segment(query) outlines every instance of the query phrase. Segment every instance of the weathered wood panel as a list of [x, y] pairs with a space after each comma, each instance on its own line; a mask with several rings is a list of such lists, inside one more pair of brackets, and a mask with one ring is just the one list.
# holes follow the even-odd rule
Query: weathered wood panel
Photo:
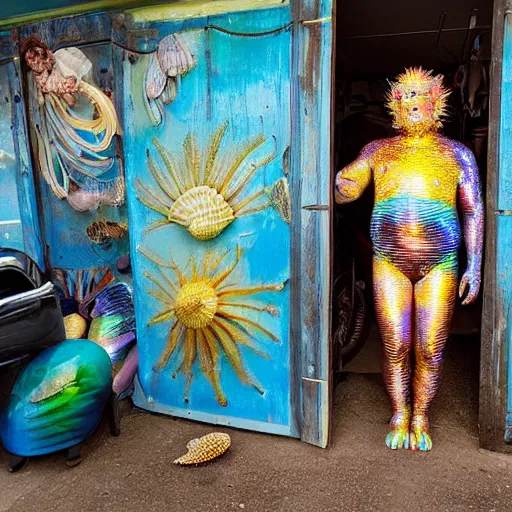
[[[32, 155], [38, 188], [49, 267], [77, 270], [107, 266], [115, 268], [115, 261], [122, 255], [128, 252], [128, 236], [109, 245], [95, 245], [87, 235], [87, 228], [93, 221], [102, 220], [124, 223], [127, 216], [126, 206], [114, 207], [101, 206], [84, 212], [75, 210], [66, 200], [58, 199], [42, 177], [37, 156], [32, 150]], [[54, 51], [60, 48], [78, 47], [92, 63], [91, 75], [87, 79], [104, 93], [111, 96], [118, 110], [121, 106], [116, 88], [121, 75], [115, 70], [111, 40], [112, 28], [111, 19], [106, 13], [53, 20], [20, 28], [19, 33], [20, 42], [33, 34]], [[122, 147], [120, 137], [116, 137], [106, 155], [115, 155], [115, 161], [112, 169], [100, 179], [107, 180], [123, 174], [122, 161]], [[33, 109], [36, 108], [33, 97], [36, 87], [31, 76], [27, 73], [24, 78], [26, 86], [26, 99], [29, 111], [29, 127], [32, 131], [32, 148], [36, 147], [33, 130], [36, 117]]]
[[293, 183], [294, 189], [301, 192], [294, 198], [294, 211], [301, 219], [295, 223], [292, 244], [293, 256], [292, 283], [292, 317], [296, 323], [292, 331], [300, 340], [300, 366], [302, 418], [301, 438], [306, 442], [325, 447], [329, 438], [331, 391], [330, 350], [331, 258], [332, 179], [331, 158], [331, 111], [332, 33], [332, 6], [330, 2], [315, 0], [294, 2], [294, 56], [297, 75], [299, 79], [294, 108], [297, 118], [294, 134], [294, 149], [292, 163], [298, 183]]
[[[198, 16], [190, 6], [171, 5], [116, 14], [57, 19], [20, 29], [20, 40], [35, 34], [53, 49], [78, 45], [93, 62], [93, 83], [112, 94], [126, 132], [124, 147], [129, 176], [131, 245], [138, 299], [137, 316], [141, 354], [141, 384], [135, 399], [151, 410], [282, 434], [300, 436], [306, 441], [325, 447], [328, 440], [330, 404], [330, 210], [331, 182], [330, 155], [332, 23], [330, 2], [315, 1], [294, 5], [293, 21], [288, 3], [269, 0], [258, 4], [259, 10], [242, 12], [243, 1], [231, 4], [236, 13], [218, 14], [227, 10], [227, 2], [211, 2], [211, 16]], [[266, 345], [270, 362], [266, 364], [242, 347], [244, 358], [265, 390], [259, 400], [241, 388], [225, 359], [222, 364], [225, 388], [237, 390], [228, 411], [210, 403], [209, 397], [200, 393], [206, 382], [203, 375], [197, 394], [191, 393], [189, 404], [183, 407], [181, 391], [188, 385], [182, 378], [148, 376], [155, 358], [155, 334], [161, 349], [164, 331], [150, 331], [145, 327], [157, 304], [148, 300], [141, 274], [149, 267], [138, 251], [142, 241], [156, 252], [172, 247], [175, 259], [183, 265], [191, 254], [200, 258], [205, 251], [181, 234], [169, 237], [141, 234], [153, 214], [140, 207], [133, 189], [135, 177], [148, 177], [146, 150], [153, 134], [169, 148], [179, 151], [188, 131], [193, 130], [203, 147], [211, 134], [227, 118], [230, 122], [230, 134], [233, 144], [240, 145], [261, 131], [275, 149], [277, 157], [265, 167], [261, 180], [247, 188], [249, 195], [264, 185], [267, 196], [278, 178], [289, 178], [292, 201], [292, 241], [289, 226], [280, 218], [278, 203], [261, 213], [239, 219], [226, 230], [225, 241], [211, 241], [205, 247], [215, 250], [240, 245], [245, 253], [241, 263], [241, 276], [247, 283], [286, 282], [280, 294], [265, 292], [260, 297], [280, 312], [280, 317], [263, 321], [265, 328], [277, 333], [281, 343]], [[191, 34], [193, 56], [200, 60], [196, 68], [180, 81], [177, 99], [164, 109], [165, 122], [156, 128], [152, 126], [142, 105], [144, 72], [149, 54], [163, 37], [176, 32]], [[87, 216], [77, 214], [55, 198], [39, 178], [51, 266], [80, 269], [110, 262], [111, 255], [98, 255], [84, 235]], [[247, 318], [258, 323], [266, 315], [250, 313]], [[111, 213], [103, 209], [102, 214], [124, 215], [122, 209]], [[118, 151], [124, 151], [120, 141]]]
[[[128, 28], [127, 43], [138, 51], [151, 52], [164, 37], [177, 33], [193, 54], [196, 65], [179, 80], [176, 98], [162, 108], [161, 120], [155, 119], [153, 125], [145, 100], [144, 78], [149, 56], [128, 52], [124, 63], [125, 117], [126, 128], [125, 157], [128, 182], [129, 217], [132, 240], [140, 360], [139, 385], [135, 395], [135, 404], [146, 409], [197, 420], [286, 435], [298, 435], [291, 419], [290, 379], [289, 304], [290, 227], [281, 217], [274, 204], [261, 211], [236, 219], [213, 239], [200, 241], [192, 237], [184, 226], [170, 224], [148, 232], [148, 225], [162, 217], [140, 202], [140, 193], [135, 190], [136, 180], [162, 195], [148, 167], [148, 150], [161, 168], [165, 168], [152, 140], [154, 136], [176, 159], [180, 179], [189, 180], [193, 172], [182, 163], [188, 132], [195, 136], [202, 160], [201, 174], [212, 135], [225, 121], [229, 122], [218, 156], [218, 172], [222, 172], [243, 146], [261, 133], [267, 141], [246, 162], [254, 162], [275, 151], [276, 157], [258, 170], [252, 179], [244, 185], [242, 197], [247, 197], [275, 184], [277, 180], [287, 179], [286, 160], [292, 131], [290, 105], [290, 68], [291, 32], [289, 7], [280, 8], [174, 21], [148, 21], [140, 25], [127, 18], [124, 22]], [[147, 325], [162, 306], [148, 294], [152, 284], [145, 273], [158, 278], [158, 267], [142, 254], [149, 251], [168, 262], [170, 256], [186, 276], [190, 276], [191, 268], [187, 263], [193, 256], [200, 268], [208, 253], [217, 254], [227, 251], [226, 264], [233, 261], [237, 246], [243, 250], [232, 281], [246, 287], [285, 282], [283, 290], [261, 292], [253, 297], [280, 315], [272, 317], [264, 311], [243, 311], [243, 316], [275, 334], [279, 342], [273, 342], [260, 332], [253, 333], [257, 347], [268, 354], [267, 359], [245, 346], [238, 347], [244, 365], [261, 386], [262, 394], [241, 382], [232, 366], [232, 360], [221, 352], [219, 365], [220, 383], [228, 403], [223, 405], [214, 392], [197, 356], [191, 365], [192, 381], [180, 369], [181, 354], [177, 350], [162, 372], [154, 369], [165, 348], [171, 326], [169, 322]]]
[[40, 266], [44, 267], [39, 221], [35, 199], [35, 192], [31, 164], [29, 156], [24, 107], [19, 71], [19, 62], [15, 58], [17, 54], [17, 46], [14, 41], [13, 32], [0, 35], [1, 46], [0, 57], [0, 131], [2, 138], [0, 149], [0, 187], [2, 199], [0, 203], [0, 247], [7, 247], [23, 251], [33, 258]]
[[[501, 210], [498, 202], [503, 206], [510, 204], [509, 198], [512, 191], [500, 188], [511, 178], [506, 176], [506, 160], [511, 158], [509, 142], [503, 140], [512, 115], [512, 111], [506, 111], [503, 104], [502, 83], [506, 88], [508, 79], [502, 75], [502, 67], [504, 60], [504, 38], [505, 24], [509, 28], [505, 20], [509, 2], [502, 0], [496, 0], [495, 5], [493, 28], [493, 40], [491, 72], [490, 126], [488, 158], [486, 212], [486, 241], [484, 279], [484, 300], [482, 322], [479, 419], [480, 437], [480, 445], [484, 448], [492, 450], [507, 450], [504, 439], [507, 397], [507, 313], [511, 298], [512, 281], [509, 266], [512, 223], [507, 211]], [[507, 45], [511, 43], [509, 35]], [[505, 65], [509, 66], [510, 58]]]

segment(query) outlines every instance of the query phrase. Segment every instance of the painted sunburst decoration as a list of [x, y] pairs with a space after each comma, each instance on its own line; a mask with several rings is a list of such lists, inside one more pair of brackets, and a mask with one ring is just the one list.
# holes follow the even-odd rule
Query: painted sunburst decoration
[[138, 198], [143, 204], [164, 217], [147, 228], [148, 231], [173, 223], [184, 226], [194, 238], [204, 241], [217, 237], [223, 230], [237, 218], [263, 210], [271, 204], [266, 195], [264, 187], [249, 196], [242, 195], [246, 186], [260, 168], [266, 165], [276, 157], [275, 152], [270, 155], [262, 156], [258, 161], [251, 161], [250, 156], [267, 141], [261, 134], [238, 151], [229, 149], [222, 158], [218, 158], [219, 150], [228, 125], [226, 122], [216, 132], [211, 139], [205, 159], [201, 158], [194, 135], [190, 132], [183, 142], [184, 156], [184, 165], [177, 166], [173, 157], [155, 137], [153, 142], [166, 168], [166, 173], [156, 164], [148, 149], [147, 154], [148, 169], [159, 187], [157, 191], [150, 189], [137, 178], [135, 182]]
[[241, 259], [241, 249], [237, 247], [235, 260], [231, 264], [221, 265], [230, 250], [217, 257], [206, 254], [199, 269], [195, 258], [191, 258], [191, 267], [190, 276], [183, 273], [173, 261], [167, 262], [144, 249], [138, 249], [141, 253], [161, 268], [170, 269], [175, 273], [175, 280], [171, 279], [161, 270], [159, 280], [147, 272], [143, 273], [156, 287], [148, 292], [164, 306], [163, 310], [150, 320], [148, 326], [171, 321], [172, 324], [165, 347], [154, 367], [154, 371], [162, 371], [168, 366], [172, 355], [181, 347], [183, 355], [176, 373], [183, 372], [186, 376], [185, 400], [188, 400], [188, 392], [193, 376], [192, 369], [198, 359], [201, 371], [212, 385], [218, 403], [223, 406], [227, 406], [227, 400], [221, 388], [219, 360], [223, 353], [242, 383], [252, 386], [263, 394], [263, 389], [247, 372], [239, 347], [244, 345], [263, 357], [268, 357], [266, 353], [260, 352], [254, 342], [255, 334], [262, 334], [277, 343], [278, 338], [258, 323], [238, 312], [245, 310], [265, 312], [277, 317], [279, 311], [276, 307], [258, 302], [242, 302], [237, 299], [266, 291], [282, 291], [286, 283], [242, 287], [235, 282], [228, 285], [227, 281]]

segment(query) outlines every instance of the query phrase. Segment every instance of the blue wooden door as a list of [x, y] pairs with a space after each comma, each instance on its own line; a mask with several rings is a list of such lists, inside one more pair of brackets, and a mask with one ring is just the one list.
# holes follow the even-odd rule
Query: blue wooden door
[[[497, 299], [497, 327], [494, 331], [494, 335], [496, 347], [502, 344], [507, 358], [507, 372], [502, 370], [495, 372], [497, 381], [484, 379], [487, 384], [484, 388], [484, 393], [489, 384], [494, 386], [492, 393], [502, 403], [506, 401], [505, 438], [506, 443], [512, 443], [512, 357], [510, 356], [512, 347], [512, 284], [510, 278], [512, 246], [512, 196], [511, 192], [512, 176], [512, 144], [511, 140], [512, 130], [511, 121], [512, 113], [512, 20], [508, 10], [504, 17], [504, 21], [501, 88], [501, 97], [499, 135], [499, 159], [496, 166], [499, 170], [496, 177], [497, 183], [496, 191], [498, 196], [491, 203], [497, 202], [495, 206], [488, 214], [494, 217], [496, 232], [496, 278], [495, 282]], [[483, 368], [493, 365], [500, 366], [506, 361], [495, 348], [490, 354], [485, 350], [482, 363]], [[498, 21], [503, 32], [503, 20], [500, 16]], [[498, 430], [502, 432], [504, 426], [500, 425]], [[502, 405], [498, 403], [495, 407], [501, 409]], [[500, 84], [493, 84], [495, 88]], [[500, 422], [504, 421], [502, 416]]]
[[[323, 49], [315, 67], [308, 70], [318, 77], [304, 76], [304, 94], [296, 74], [305, 74], [307, 56], [298, 52], [305, 28], [293, 22], [293, 12], [288, 4], [267, 1], [267, 8], [199, 16], [177, 6], [131, 11], [123, 44], [138, 51], [125, 52], [123, 64], [124, 81], [125, 157], [140, 361], [135, 403], [142, 408], [186, 418], [299, 437], [308, 416], [322, 433], [309, 441], [325, 446], [328, 420], [328, 296], [329, 290], [328, 239], [330, 106], [330, 24], [321, 32]], [[315, 148], [315, 134], [324, 128], [323, 147]], [[313, 98], [323, 92], [324, 100], [307, 109]], [[303, 146], [304, 141], [313, 142], [308, 153]], [[321, 124], [318, 108], [326, 115]], [[300, 211], [305, 202], [313, 209]], [[302, 230], [301, 220], [306, 220], [307, 231]], [[326, 204], [314, 211], [319, 200]], [[310, 401], [311, 410], [301, 410]], [[305, 236], [311, 240], [302, 248]]]

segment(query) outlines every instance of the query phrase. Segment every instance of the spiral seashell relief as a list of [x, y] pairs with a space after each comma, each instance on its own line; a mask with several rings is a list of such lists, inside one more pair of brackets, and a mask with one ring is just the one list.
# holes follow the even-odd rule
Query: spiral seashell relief
[[184, 164], [180, 166], [176, 165], [176, 160], [155, 137], [153, 142], [165, 166], [165, 171], [157, 164], [148, 149], [147, 154], [148, 168], [158, 187], [153, 189], [136, 179], [135, 184], [138, 198], [141, 203], [164, 217], [148, 227], [148, 231], [173, 223], [184, 226], [194, 238], [203, 241], [215, 238], [230, 224], [237, 218], [258, 212], [267, 208], [271, 203], [266, 195], [264, 187], [249, 196], [243, 194], [245, 188], [259, 170], [275, 158], [275, 152], [252, 161], [255, 151], [263, 146], [266, 141], [263, 135], [259, 135], [237, 151], [231, 149], [221, 158], [217, 158], [228, 125], [227, 121], [214, 134], [207, 149], [205, 158], [201, 158], [194, 134], [189, 133], [183, 142]]

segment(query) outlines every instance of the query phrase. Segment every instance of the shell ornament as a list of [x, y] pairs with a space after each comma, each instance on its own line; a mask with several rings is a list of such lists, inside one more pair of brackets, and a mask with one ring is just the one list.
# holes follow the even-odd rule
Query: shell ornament
[[93, 243], [100, 245], [109, 243], [115, 240], [118, 240], [124, 237], [128, 231], [128, 227], [126, 223], [121, 223], [100, 219], [101, 220], [94, 221], [89, 224], [86, 230], [88, 236]]
[[172, 260], [168, 263], [143, 249], [138, 250], [159, 267], [173, 270], [176, 278], [174, 281], [161, 271], [158, 280], [147, 272], [143, 274], [157, 287], [148, 292], [165, 307], [149, 322], [148, 326], [171, 321], [171, 327], [166, 344], [159, 359], [154, 366], [154, 371], [162, 371], [168, 366], [173, 354], [179, 351], [181, 361], [175, 373], [183, 372], [187, 378], [184, 396], [186, 402], [193, 375], [192, 371], [197, 359], [201, 371], [213, 387], [217, 401], [222, 406], [227, 406], [228, 402], [221, 388], [219, 360], [223, 354], [236, 373], [242, 383], [252, 386], [263, 395], [263, 388], [247, 373], [239, 346], [245, 346], [261, 356], [268, 358], [267, 354], [259, 351], [253, 340], [256, 334], [263, 335], [278, 343], [278, 338], [266, 329], [240, 312], [246, 310], [265, 312], [277, 317], [279, 311], [273, 306], [252, 301], [242, 302], [237, 299], [266, 291], [282, 291], [286, 283], [245, 287], [241, 287], [235, 282], [230, 284], [226, 282], [236, 267], [241, 257], [241, 249], [237, 248], [235, 261], [227, 265], [220, 266], [230, 250], [217, 257], [208, 254], [204, 257], [200, 269], [192, 256], [191, 261], [191, 271], [189, 276], [185, 275]]
[[176, 99], [181, 78], [195, 66], [195, 60], [183, 37], [176, 33], [164, 37], [159, 43], [156, 52], [150, 54], [144, 78], [145, 96], [145, 103], [147, 111], [153, 125], [157, 126], [161, 124], [163, 119], [163, 106], [168, 105]]
[[79, 313], [73, 313], [64, 317], [64, 321], [66, 337], [68, 339], [81, 339], [85, 334], [87, 330], [87, 321]]
[[270, 205], [263, 188], [248, 196], [243, 196], [244, 189], [260, 168], [265, 166], [275, 158], [275, 152], [252, 161], [249, 157], [267, 141], [261, 134], [249, 142], [239, 151], [228, 150], [223, 158], [218, 158], [219, 150], [228, 125], [226, 122], [216, 132], [210, 142], [206, 157], [202, 162], [194, 135], [189, 133], [183, 143], [185, 165], [177, 167], [173, 157], [166, 151], [158, 140], [154, 138], [153, 142], [166, 168], [166, 173], [156, 164], [148, 149], [147, 154], [148, 168], [159, 189], [153, 191], [136, 178], [135, 184], [139, 201], [146, 206], [164, 217], [148, 227], [147, 232], [173, 222], [185, 227], [194, 238], [203, 241], [215, 238], [230, 224], [237, 218], [264, 210]]
[[54, 269], [54, 278], [60, 298], [61, 309], [63, 314], [67, 338], [74, 339], [84, 337], [102, 347], [109, 356], [112, 363], [114, 382], [114, 391], [118, 394], [124, 392], [130, 384], [137, 369], [138, 357], [135, 342], [136, 337], [135, 314], [131, 290], [126, 283], [119, 282], [107, 266], [94, 269], [86, 270]]
[[225, 453], [229, 448], [231, 444], [231, 440], [229, 434], [213, 432], [202, 437], [191, 440], [187, 445], [187, 453], [174, 461], [174, 464], [181, 465], [194, 465], [206, 463], [219, 457]]
[[285, 222], [289, 224], [291, 223], [291, 204], [288, 180], [284, 177], [279, 179], [272, 185], [266, 188], [266, 192], [270, 199], [273, 206]]
[[[122, 134], [113, 102], [102, 90], [86, 81], [92, 69], [92, 63], [82, 51], [73, 47], [52, 52], [45, 43], [32, 36], [23, 41], [21, 54], [32, 75], [31, 88], [31, 106], [32, 126], [36, 142], [36, 155], [42, 175], [57, 198], [67, 199], [71, 207], [78, 211], [93, 210], [101, 204], [118, 207], [124, 200], [124, 180], [119, 160], [111, 155], [114, 136]], [[83, 104], [89, 104], [92, 115], [83, 115]]]

